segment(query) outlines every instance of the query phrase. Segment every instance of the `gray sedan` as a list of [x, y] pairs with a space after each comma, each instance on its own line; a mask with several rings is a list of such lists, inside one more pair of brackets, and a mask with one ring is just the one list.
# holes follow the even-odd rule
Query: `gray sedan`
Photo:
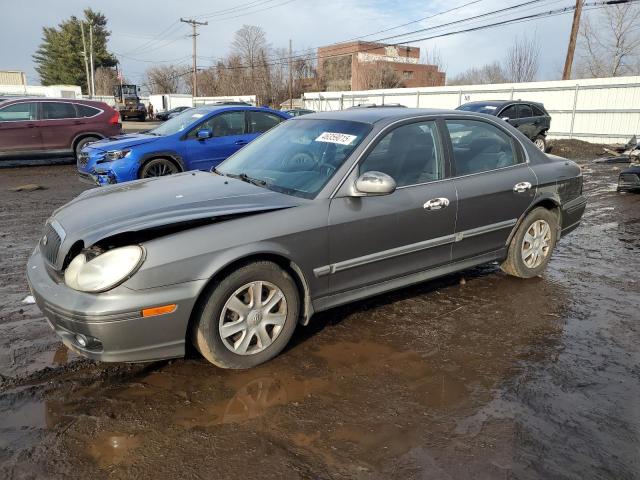
[[269, 360], [283, 350], [298, 324], [306, 325], [315, 312], [496, 260], [506, 273], [523, 278], [539, 275], [546, 266], [558, 239], [578, 227], [585, 207], [580, 168], [571, 161], [543, 154], [518, 130], [494, 117], [467, 112], [389, 108], [359, 108], [346, 111], [306, 115], [284, 122], [227, 159], [211, 172], [188, 172], [87, 191], [52, 214], [27, 266], [28, 279], [37, 302], [53, 328], [67, 346], [85, 356], [104, 361], [148, 361], [182, 356], [191, 342], [208, 361], [225, 368], [247, 368]]

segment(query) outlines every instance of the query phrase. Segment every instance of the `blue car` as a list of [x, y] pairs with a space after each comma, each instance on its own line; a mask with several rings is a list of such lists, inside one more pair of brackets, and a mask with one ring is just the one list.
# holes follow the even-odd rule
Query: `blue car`
[[107, 185], [144, 178], [168, 175], [189, 170], [209, 170], [264, 132], [290, 117], [287, 113], [267, 108], [237, 105], [228, 106], [203, 106], [187, 110], [147, 132], [123, 135], [91, 143], [84, 147], [78, 156], [77, 167], [81, 178], [99, 185]]

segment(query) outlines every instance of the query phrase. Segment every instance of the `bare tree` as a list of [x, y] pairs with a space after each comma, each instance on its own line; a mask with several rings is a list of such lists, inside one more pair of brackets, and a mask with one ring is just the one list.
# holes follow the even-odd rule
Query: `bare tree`
[[[113, 95], [113, 87], [119, 84], [120, 82], [114, 69], [105, 67], [100, 67], [95, 70], [94, 79], [95, 77], [96, 95], [109, 96]], [[123, 83], [128, 83], [126, 79], [123, 79]]]
[[473, 67], [455, 76], [448, 81], [448, 85], [463, 85], [484, 84], [505, 83], [508, 81], [502, 66], [498, 62], [494, 62], [478, 67]]
[[160, 66], [153, 66], [147, 69], [145, 84], [151, 93], [165, 94], [170, 93], [179, 93], [185, 90], [184, 86], [184, 78], [187, 74], [189, 70], [185, 67], [173, 65], [162, 65]]
[[434, 46], [433, 48], [425, 50], [421, 56], [420, 63], [435, 66], [439, 72], [446, 73], [447, 69], [447, 66], [439, 49]]
[[637, 26], [640, 19], [640, 7], [636, 4], [627, 3], [618, 5], [611, 5], [586, 16], [583, 20], [579, 33], [577, 76], [586, 77], [613, 77], [640, 73], [640, 31]]
[[539, 68], [541, 47], [535, 36], [531, 38], [525, 36], [521, 38], [517, 38], [509, 50], [505, 59], [504, 72], [508, 81], [518, 83], [523, 82], [527, 82], [535, 80]]
[[365, 86], [365, 89], [372, 89], [395, 88], [403, 86], [403, 79], [400, 73], [385, 62], [371, 62], [362, 68], [359, 73]]

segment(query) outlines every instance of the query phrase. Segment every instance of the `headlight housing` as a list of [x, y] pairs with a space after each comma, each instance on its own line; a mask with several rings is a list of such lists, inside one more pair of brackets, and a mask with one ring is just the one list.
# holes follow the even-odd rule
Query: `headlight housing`
[[106, 154], [107, 159], [110, 160], [118, 160], [127, 157], [131, 152], [131, 150], [124, 149], [126, 150], [120, 150], [108, 151]]
[[66, 285], [75, 290], [93, 293], [103, 292], [113, 288], [127, 279], [138, 269], [144, 260], [144, 249], [139, 246], [133, 245], [113, 249], [88, 260], [86, 253], [81, 253], [74, 258], [65, 271], [64, 278]]

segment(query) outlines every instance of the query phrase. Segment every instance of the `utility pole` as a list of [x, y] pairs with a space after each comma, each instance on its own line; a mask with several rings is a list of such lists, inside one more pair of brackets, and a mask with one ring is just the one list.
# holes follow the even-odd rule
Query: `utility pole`
[[89, 68], [88, 60], [87, 55], [87, 51], [84, 30], [84, 21], [81, 20], [80, 23], [82, 39], [83, 47], [83, 52], [82, 52], [84, 59], [86, 78], [87, 88], [87, 92], [90, 96], [91, 93], [90, 90], [91, 88]]
[[90, 62], [91, 84], [91, 97], [93, 98], [95, 95], [95, 87], [94, 68], [94, 64], [93, 33], [93, 27], [92, 23], [89, 24], [89, 28], [90, 58]]
[[576, 0], [576, 5], [574, 11], [572, 27], [569, 42], [563, 74], [562, 80], [569, 80], [571, 77], [571, 73], [575, 50], [577, 37], [579, 29], [581, 15], [583, 4], [583, 0]]
[[194, 98], [197, 97], [197, 60], [196, 37], [198, 36], [197, 31], [197, 26], [204, 26], [208, 25], [208, 22], [199, 22], [195, 20], [191, 19], [186, 19], [180, 18], [180, 22], [187, 23], [191, 25], [193, 30], [192, 36], [193, 40], [193, 62], [192, 95]]
[[292, 86], [293, 79], [292, 62], [292, 42], [290, 38], [289, 43], [289, 85], [290, 109], [293, 109]]

